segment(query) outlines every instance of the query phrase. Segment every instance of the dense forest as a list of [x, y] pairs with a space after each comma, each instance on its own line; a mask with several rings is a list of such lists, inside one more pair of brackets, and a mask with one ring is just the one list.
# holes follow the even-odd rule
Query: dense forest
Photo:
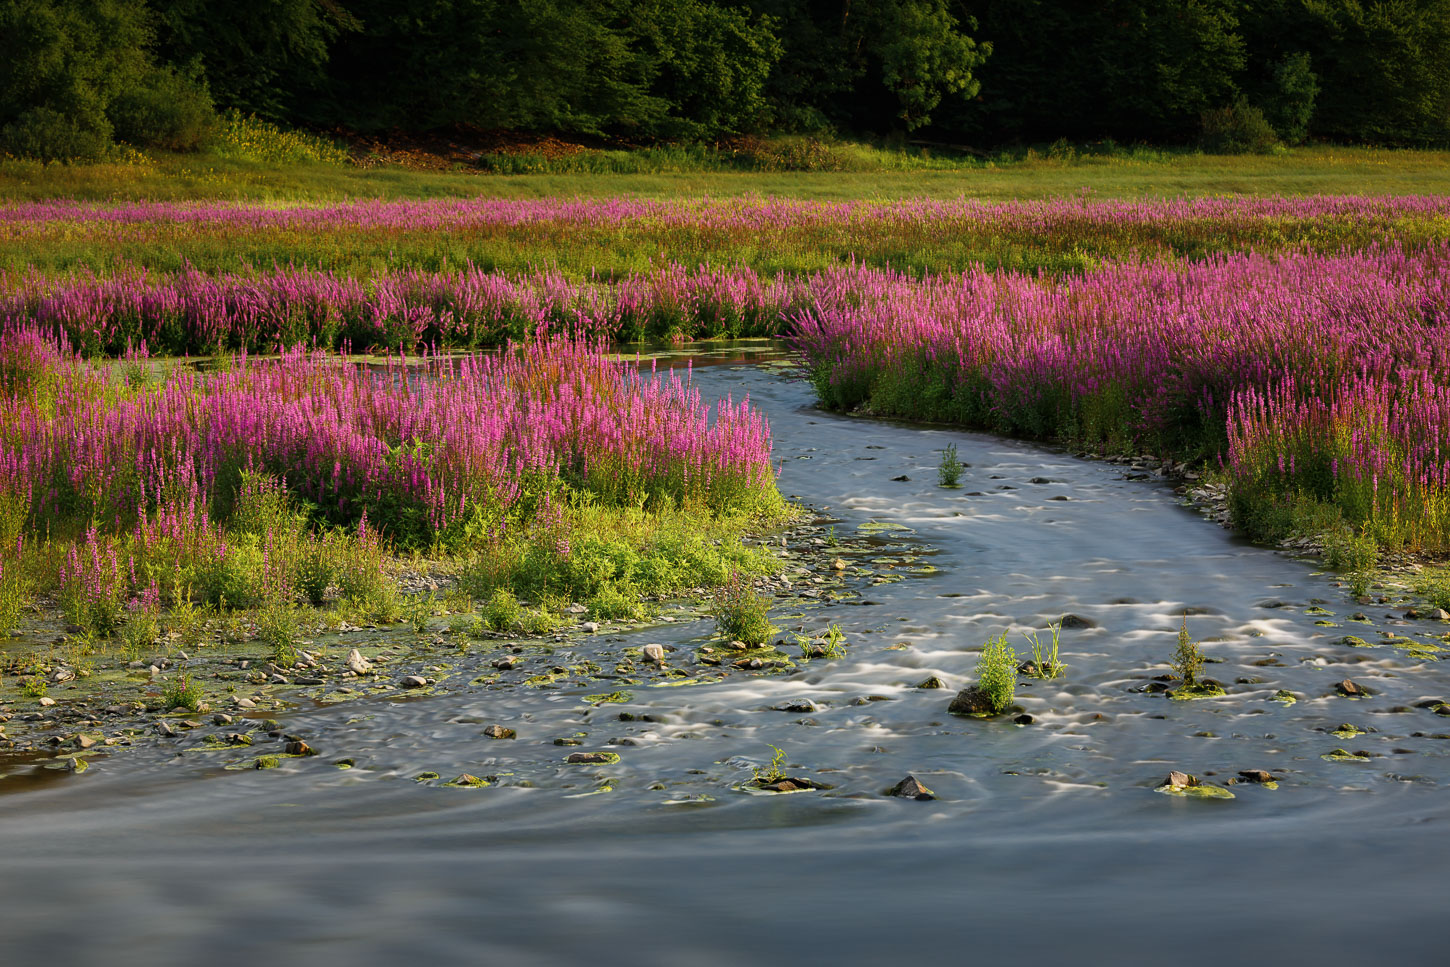
[[1450, 0], [819, 0], [0, 0], [0, 152], [61, 159], [99, 157], [118, 143], [176, 151], [198, 147], [220, 111], [237, 111], [289, 125], [367, 133], [470, 128], [602, 137], [630, 143], [720, 140], [743, 134], [793, 133], [927, 139], [963, 146], [1101, 139], [1242, 149], [1314, 138], [1396, 144], [1444, 144], [1450, 131]]

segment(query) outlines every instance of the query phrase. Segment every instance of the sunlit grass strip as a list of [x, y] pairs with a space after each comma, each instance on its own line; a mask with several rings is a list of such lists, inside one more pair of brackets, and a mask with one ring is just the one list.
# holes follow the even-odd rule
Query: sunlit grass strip
[[575, 279], [660, 268], [670, 263], [744, 266], [765, 273], [819, 271], [850, 260], [914, 271], [951, 272], [979, 263], [995, 267], [1076, 272], [1116, 259], [1198, 260], [1219, 253], [1359, 249], [1378, 244], [1422, 245], [1450, 238], [1450, 199], [1440, 196], [1372, 197], [1317, 196], [1123, 201], [1071, 199], [991, 203], [974, 201], [816, 202], [772, 199], [663, 201], [628, 198], [561, 200], [444, 199], [421, 201], [358, 201], [324, 206], [147, 202], [112, 205], [54, 201], [0, 206], [0, 269], [61, 271], [84, 266], [107, 273], [138, 265], [153, 270], [243, 271], [253, 267], [299, 266], [367, 277], [382, 268], [419, 268], [441, 272], [469, 262], [489, 270], [520, 272], [548, 267]]

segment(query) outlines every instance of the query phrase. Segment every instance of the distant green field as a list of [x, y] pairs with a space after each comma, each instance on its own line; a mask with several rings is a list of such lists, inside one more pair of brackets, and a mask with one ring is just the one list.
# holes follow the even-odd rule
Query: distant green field
[[843, 164], [855, 170], [798, 172], [685, 170], [662, 157], [657, 173], [572, 172], [528, 174], [499, 174], [477, 171], [433, 172], [319, 163], [281, 166], [209, 155], [159, 155], [137, 164], [55, 165], [9, 160], [0, 162], [0, 199], [11, 201], [65, 198], [95, 200], [188, 199], [270, 201], [281, 203], [336, 201], [351, 198], [501, 197], [520, 198], [627, 195], [649, 197], [758, 195], [818, 199], [886, 199], [907, 197], [1017, 199], [1071, 195], [1085, 191], [1102, 198], [1231, 194], [1450, 194], [1450, 152], [1346, 147], [1306, 147], [1268, 156], [1220, 156], [1139, 149], [1061, 159], [1026, 152], [1004, 153], [988, 159], [942, 159], [855, 147]]

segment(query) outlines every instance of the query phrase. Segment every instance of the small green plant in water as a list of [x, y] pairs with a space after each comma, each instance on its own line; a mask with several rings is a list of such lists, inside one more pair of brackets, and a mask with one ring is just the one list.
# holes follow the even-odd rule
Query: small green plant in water
[[786, 754], [781, 748], [771, 745], [773, 756], [768, 766], [757, 767], [753, 768], [753, 780], [756, 784], [763, 785], [773, 784], [788, 777], [782, 768], [785, 764]]
[[1016, 675], [1016, 657], [1005, 632], [998, 637], [987, 642], [976, 666], [977, 688], [986, 698], [994, 714], [1000, 714], [1011, 705], [1015, 693]]
[[48, 684], [43, 677], [36, 676], [21, 682], [20, 691], [23, 697], [38, 699], [47, 696], [49, 689]]
[[955, 444], [948, 444], [942, 451], [942, 456], [938, 469], [940, 486], [954, 488], [959, 486], [964, 467], [958, 458], [957, 448]]
[[508, 590], [500, 588], [494, 592], [481, 608], [481, 620], [488, 629], [501, 632], [510, 630], [520, 623], [523, 613], [523, 608], [514, 594]]
[[747, 578], [737, 572], [717, 592], [710, 612], [716, 621], [718, 633], [726, 640], [737, 640], [754, 647], [764, 646], [778, 628], [769, 621], [769, 599], [755, 592]]
[[199, 711], [204, 696], [201, 686], [184, 673], [178, 677], [168, 682], [163, 685], [162, 694], [163, 703], [167, 709], [181, 707], [194, 711]]
[[302, 641], [301, 618], [298, 609], [286, 604], [275, 603], [267, 606], [257, 616], [258, 637], [270, 646], [272, 663], [284, 668], [289, 668], [296, 664], [299, 658], [298, 652]]
[[408, 598], [402, 607], [403, 618], [413, 629], [416, 634], [423, 634], [427, 629], [434, 613], [436, 602], [436, 595], [431, 592], [426, 594], [416, 595]]
[[1046, 680], [1055, 678], [1062, 674], [1066, 667], [1058, 659], [1060, 640], [1061, 622], [1055, 624], [1050, 622], [1048, 627], [1051, 637], [1050, 644], [1045, 645], [1040, 641], [1038, 632], [1034, 630], [1026, 633], [1025, 636], [1032, 648], [1032, 676]]
[[1192, 687], [1198, 685], [1204, 662], [1204, 658], [1197, 642], [1192, 639], [1186, 627], [1186, 614], [1178, 635], [1177, 646], [1170, 663], [1175, 677], [1185, 686]]

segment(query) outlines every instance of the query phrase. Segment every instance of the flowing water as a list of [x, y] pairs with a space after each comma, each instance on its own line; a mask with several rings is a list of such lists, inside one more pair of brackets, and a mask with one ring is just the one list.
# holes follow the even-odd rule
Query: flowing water
[[[1450, 813], [1450, 722], [1415, 703], [1450, 695], [1450, 673], [1425, 648], [1445, 626], [1404, 620], [1382, 604], [1364, 609], [1372, 625], [1346, 620], [1359, 606], [1312, 564], [1243, 542], [1193, 512], [1161, 481], [1128, 479], [1123, 467], [979, 435], [847, 418], [813, 410], [808, 387], [757, 361], [729, 358], [694, 370], [706, 394], [747, 393], [771, 418], [782, 489], [818, 509], [839, 535], [871, 533], [873, 549], [852, 560], [905, 578], [805, 612], [808, 629], [838, 621], [850, 643], [846, 656], [775, 675], [738, 673], [718, 683], [634, 689], [629, 705], [588, 705], [584, 689], [460, 689], [297, 709], [283, 718], [324, 754], [266, 771], [232, 771], [160, 743], [94, 762], [88, 773], [7, 783], [0, 803], [1, 963], [399, 963], [404, 962], [706, 964], [785, 960], [818, 963], [941, 957], [1202, 963], [1275, 957], [1331, 963], [1416, 961], [1438, 955], [1444, 943], [1442, 846]], [[1034, 724], [956, 718], [945, 711], [990, 636], [1044, 626], [1067, 612], [1087, 621], [1062, 633], [1063, 678], [1021, 682], [1017, 699]], [[1181, 703], [1144, 689], [1165, 667], [1185, 612], [1228, 696]], [[1234, 801], [1181, 799], [1152, 790], [1175, 767], [1218, 783], [1246, 768], [1278, 775], [1278, 788], [1239, 783]], [[787, 753], [788, 772], [830, 784], [830, 790], [771, 796], [740, 791], [776, 745]], [[638, 630], [609, 648], [659, 641], [686, 657], [712, 629], [700, 620]], [[553, 738], [581, 733], [585, 748], [617, 751], [617, 765], [568, 766]], [[937, 451], [952, 442], [969, 465], [959, 490], [936, 486]], [[424, 771], [499, 776], [490, 788], [460, 789], [410, 781]], [[920, 802], [881, 795], [910, 772], [941, 798]], [[1366, 699], [1340, 698], [1333, 685], [1348, 676], [1373, 691]], [[517, 728], [513, 742], [480, 737], [490, 721]], [[1364, 762], [1322, 759], [1335, 749], [1373, 753]], [[1380, 645], [1389, 630], [1422, 647]], [[1365, 731], [1347, 738], [1329, 733], [1344, 723]], [[914, 687], [935, 674], [948, 690]], [[774, 710], [809, 700], [815, 712]], [[1339, 644], [1350, 633], [1376, 647]]]

